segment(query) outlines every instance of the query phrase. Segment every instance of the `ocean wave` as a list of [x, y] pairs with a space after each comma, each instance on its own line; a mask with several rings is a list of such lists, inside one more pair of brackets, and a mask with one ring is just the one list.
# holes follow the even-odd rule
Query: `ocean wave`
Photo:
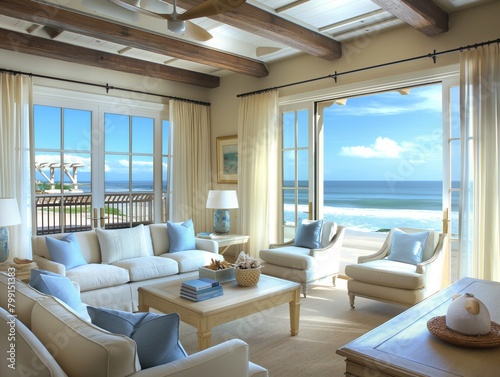
[[[431, 229], [439, 231], [442, 229], [442, 211], [432, 210], [385, 209], [365, 208], [328, 207], [324, 207], [324, 220], [334, 221], [348, 228], [364, 231], [376, 231], [382, 229], [390, 229], [396, 227], [407, 227], [427, 229]], [[286, 204], [284, 207], [285, 223], [292, 224], [294, 220], [294, 212], [295, 208], [293, 204]], [[308, 209], [307, 205], [299, 205], [298, 210], [301, 215], [298, 216], [306, 219]]]

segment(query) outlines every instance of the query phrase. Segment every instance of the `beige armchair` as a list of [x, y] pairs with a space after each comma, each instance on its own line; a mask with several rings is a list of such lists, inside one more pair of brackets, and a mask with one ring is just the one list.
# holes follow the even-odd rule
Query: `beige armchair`
[[[358, 264], [346, 265], [345, 272], [349, 279], [347, 283], [348, 293], [351, 307], [354, 308], [355, 296], [404, 305], [411, 306], [417, 303], [441, 289], [442, 285], [445, 250], [447, 246], [447, 234], [430, 231], [423, 247], [420, 252], [421, 261], [415, 261], [399, 260], [397, 255], [412, 254], [411, 250], [398, 250], [393, 245], [396, 232], [406, 234], [414, 238], [427, 231], [422, 229], [408, 228], [395, 228], [390, 231], [380, 250], [375, 254], [358, 257]], [[398, 246], [405, 245], [400, 242], [398, 237]]]
[[306, 297], [309, 284], [320, 279], [331, 276], [334, 287], [339, 271], [341, 249], [345, 231], [343, 226], [338, 226], [333, 222], [323, 222], [322, 237], [320, 248], [310, 248], [294, 246], [295, 239], [282, 244], [271, 244], [268, 249], [260, 250], [259, 256], [262, 261], [262, 273], [297, 282], [301, 284], [304, 297]]

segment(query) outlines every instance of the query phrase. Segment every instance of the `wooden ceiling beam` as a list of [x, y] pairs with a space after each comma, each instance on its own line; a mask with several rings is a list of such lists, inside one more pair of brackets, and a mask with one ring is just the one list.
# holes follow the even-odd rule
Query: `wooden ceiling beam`
[[449, 27], [448, 28], [449, 15], [431, 0], [371, 0], [376, 4], [387, 11], [427, 36], [433, 36], [448, 31]]
[[70, 11], [66, 9], [30, 0], [0, 0], [0, 13], [7, 16], [53, 27], [103, 40], [160, 54], [194, 62], [258, 78], [268, 76], [268, 71], [264, 63], [254, 59], [250, 59], [201, 46], [181, 40], [115, 23], [106, 21]]
[[209, 88], [214, 88], [220, 86], [220, 78], [215, 76], [162, 65], [109, 53], [68, 44], [44, 38], [38, 37], [28, 34], [20, 33], [0, 28], [0, 49], [2, 49], [50, 58], [75, 63], [150, 77], [189, 84]]
[[[215, 16], [209, 17], [215, 20], [273, 41], [277, 42], [314, 56], [330, 61], [335, 59], [339, 59], [342, 55], [342, 47], [341, 43], [320, 33], [301, 26], [287, 20], [279, 16], [247, 3], [244, 4], [233, 10]], [[177, 5], [184, 9], [188, 9], [203, 2], [205, 0], [177, 0]]]

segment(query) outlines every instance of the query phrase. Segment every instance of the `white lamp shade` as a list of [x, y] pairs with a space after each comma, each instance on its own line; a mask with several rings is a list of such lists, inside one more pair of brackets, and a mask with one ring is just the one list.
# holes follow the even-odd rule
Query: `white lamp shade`
[[227, 209], [238, 208], [238, 202], [237, 195], [235, 190], [209, 190], [208, 196], [206, 204], [206, 208], [213, 209]]
[[0, 226], [2, 227], [16, 225], [20, 224], [21, 220], [17, 202], [15, 198], [0, 198]]

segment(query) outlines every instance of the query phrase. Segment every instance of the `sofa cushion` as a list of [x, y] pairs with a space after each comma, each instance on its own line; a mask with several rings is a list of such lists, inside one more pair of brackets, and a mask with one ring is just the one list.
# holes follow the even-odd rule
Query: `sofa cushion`
[[174, 260], [153, 256], [126, 259], [114, 262], [113, 265], [128, 270], [130, 281], [139, 281], [173, 275], [177, 274], [179, 270], [178, 264]]
[[89, 307], [87, 309], [92, 321], [92, 323], [115, 334], [120, 334], [128, 336], [136, 342], [138, 355], [141, 366], [144, 369], [164, 364], [186, 357], [187, 355], [179, 341], [179, 315], [176, 313], [165, 314], [145, 313], [133, 313], [103, 308]]
[[0, 272], [0, 306], [4, 308], [8, 308], [8, 301], [12, 294], [12, 292], [15, 292], [15, 297], [16, 313], [19, 319], [29, 328], [31, 328], [31, 312], [36, 302], [49, 296], [42, 293], [28, 285], [14, 278], [14, 272], [10, 276], [5, 272]]
[[101, 288], [105, 288], [124, 284], [129, 282], [130, 279], [128, 271], [119, 267], [112, 265], [90, 263], [90, 264], [79, 266], [66, 272], [66, 276], [72, 280], [79, 284], [81, 292]]
[[406, 263], [382, 259], [356, 264], [347, 265], [345, 268], [346, 275], [355, 280], [372, 284], [385, 285], [395, 288], [414, 290], [423, 288], [424, 284], [424, 279], [423, 275], [416, 272], [416, 266]]
[[328, 221], [324, 221], [321, 233], [321, 247], [323, 248], [328, 246], [337, 232], [337, 228], [338, 226], [336, 222]]
[[309, 250], [302, 247], [290, 246], [284, 246], [276, 249], [264, 249], [259, 251], [259, 257], [265, 262], [276, 265], [289, 268], [303, 270], [311, 270], [317, 266], [317, 259], [309, 255]]
[[158, 256], [164, 253], [169, 252], [170, 246], [167, 227], [166, 223], [150, 224], [148, 227], [150, 231], [152, 242], [154, 253], [154, 255]]
[[78, 239], [76, 238], [75, 234], [71, 233], [60, 239], [58, 239], [51, 237], [45, 237], [46, 245], [52, 260], [55, 262], [65, 265], [67, 270], [71, 269], [80, 265], [87, 264], [86, 260], [83, 257]]
[[48, 297], [35, 304], [32, 314], [32, 331], [50, 352], [69, 377], [108, 377], [129, 376], [140, 370], [136, 344], [133, 340], [125, 336], [110, 333], [79, 317], [53, 297]]
[[393, 231], [392, 236], [391, 251], [387, 258], [387, 259], [404, 263], [416, 265], [422, 262], [422, 253], [430, 233], [429, 231], [414, 233], [406, 233], [399, 229], [395, 228]]
[[[78, 240], [83, 258], [89, 263], [101, 263], [101, 254], [99, 246], [99, 242], [95, 230], [87, 231], [77, 232], [73, 233], [76, 239]], [[33, 236], [32, 238], [33, 254], [43, 257], [50, 260], [51, 258], [50, 254], [47, 248], [46, 238], [62, 239], [65, 235], [63, 234], [53, 234], [55, 235], [41, 236]]]
[[296, 233], [294, 242], [294, 246], [307, 248], [312, 249], [321, 248], [321, 238], [322, 232], [323, 220], [309, 221], [310, 220], [299, 219], [298, 227]]
[[32, 287], [43, 293], [54, 296], [64, 302], [77, 313], [87, 320], [89, 319], [87, 312], [80, 298], [80, 294], [70, 279], [65, 276], [60, 275], [47, 271], [36, 269], [31, 270], [30, 284]]
[[184, 222], [180, 223], [176, 223], [167, 221], [167, 230], [169, 238], [170, 247], [169, 252], [172, 253], [180, 251], [191, 250], [196, 249], [195, 240], [193, 221], [189, 219]]
[[161, 255], [161, 257], [170, 259], [175, 261], [178, 265], [179, 273], [194, 271], [198, 271], [200, 267], [208, 265], [211, 263], [211, 259], [218, 260], [220, 261], [224, 259], [223, 255], [213, 253], [201, 250], [188, 250], [184, 251], [180, 251], [173, 253], [166, 253]]
[[110, 230], [96, 229], [97, 236], [98, 236], [101, 253], [102, 263], [110, 264], [118, 260], [148, 256], [148, 247], [146, 241], [144, 225], [141, 224], [133, 228]]
[[[2, 366], [0, 369], [2, 376], [26, 376], [49, 377], [66, 377], [66, 374], [47, 350], [34, 334], [17, 318], [8, 313], [8, 312], [0, 306], [0, 334], [6, 335], [0, 343], [0, 352], [2, 356], [2, 364], [5, 365], [5, 370]], [[8, 341], [7, 334], [11, 333], [15, 328], [15, 342], [14, 353], [10, 348], [12, 343]], [[7, 372], [7, 368], [11, 368], [11, 373]]]

